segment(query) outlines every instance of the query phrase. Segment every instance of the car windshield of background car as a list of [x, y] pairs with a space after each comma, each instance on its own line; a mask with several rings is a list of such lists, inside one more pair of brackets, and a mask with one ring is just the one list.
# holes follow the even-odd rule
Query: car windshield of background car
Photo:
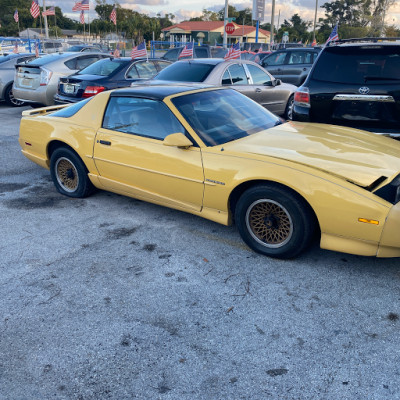
[[314, 70], [312, 78], [316, 80], [340, 83], [350, 83], [360, 85], [367, 84], [382, 84], [382, 81], [400, 80], [399, 72], [400, 70], [400, 46], [362, 46], [361, 47], [349, 46], [327, 48], [323, 51], [318, 60], [318, 64]]
[[79, 75], [91, 75], [108, 76], [118, 69], [130, 62], [123, 63], [117, 60], [112, 60], [107, 58], [107, 59], [100, 60], [88, 66], [77, 73]]
[[211, 72], [215, 66], [208, 64], [203, 64], [187, 62], [180, 62], [178, 61], [163, 70], [153, 78], [156, 80], [176, 81], [189, 82], [203, 82]]
[[232, 89], [224, 90], [208, 91], [180, 96], [173, 99], [173, 103], [207, 146], [213, 146], [222, 144], [248, 136], [280, 124], [282, 120], [245, 96]]

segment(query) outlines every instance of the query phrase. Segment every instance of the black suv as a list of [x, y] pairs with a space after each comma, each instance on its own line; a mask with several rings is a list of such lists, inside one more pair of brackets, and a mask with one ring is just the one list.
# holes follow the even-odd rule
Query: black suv
[[260, 65], [267, 69], [275, 78], [280, 79], [284, 82], [293, 84], [299, 86], [304, 82], [309, 72], [321, 49], [319, 48], [290, 48], [275, 51], [262, 59]]
[[368, 38], [366, 39], [353, 39], [343, 40], [324, 48], [321, 52], [303, 85], [295, 93], [293, 119], [300, 121], [318, 122], [349, 126], [395, 137], [400, 137], [400, 38]]

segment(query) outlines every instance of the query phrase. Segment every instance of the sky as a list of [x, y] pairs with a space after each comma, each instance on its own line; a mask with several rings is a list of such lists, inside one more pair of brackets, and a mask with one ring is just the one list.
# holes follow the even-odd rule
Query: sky
[[[201, 15], [204, 8], [214, 11], [220, 11], [224, 6], [224, 2], [217, 4], [211, 0], [119, 0], [122, 7], [134, 10], [152, 16], [156, 16], [158, 12], [162, 15], [167, 13], [175, 15], [174, 23], [178, 23], [184, 20]], [[318, 1], [318, 11], [317, 18], [324, 17], [324, 9], [320, 6], [330, 0], [286, 0], [282, 1], [276, 0], [275, 7], [276, 14], [275, 19], [275, 26], [278, 26], [278, 16], [280, 25], [286, 19], [290, 19], [295, 13], [299, 14], [302, 19], [308, 21], [313, 21], [314, 17], [316, 1]], [[74, 0], [46, 0], [46, 6], [58, 5], [67, 16], [74, 19], [79, 19], [79, 12], [72, 12], [72, 8], [75, 2]], [[385, 20], [386, 24], [400, 26], [400, 1], [396, 1], [396, 3], [388, 12]], [[229, 0], [229, 5], [233, 5], [237, 9], [252, 8], [252, 1], [248, 2]], [[265, 7], [265, 15], [264, 22], [271, 22], [271, 15], [272, 1], [266, 0]], [[95, 11], [91, 11], [90, 15], [91, 19], [96, 17]], [[91, 0], [91, 9], [94, 10], [95, 2]], [[39, 0], [41, 6], [43, 0]], [[112, 0], [107, 3], [113, 4]]]

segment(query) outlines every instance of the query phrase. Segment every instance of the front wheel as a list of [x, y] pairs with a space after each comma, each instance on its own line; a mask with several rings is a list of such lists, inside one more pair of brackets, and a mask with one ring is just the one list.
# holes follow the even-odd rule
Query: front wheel
[[86, 168], [82, 161], [76, 153], [69, 149], [63, 147], [55, 150], [51, 156], [50, 163], [50, 170], [52, 179], [55, 186], [60, 193], [70, 197], [79, 198], [86, 197], [91, 194], [94, 188], [88, 176]]
[[286, 259], [295, 257], [303, 251], [310, 244], [315, 226], [312, 214], [304, 200], [294, 193], [287, 189], [272, 185], [255, 186], [248, 190], [240, 197], [235, 210], [235, 219], [240, 234], [245, 243], [255, 251], [271, 257]]
[[285, 118], [288, 120], [293, 120], [293, 116], [294, 100], [294, 95], [291, 95], [287, 103], [285, 111]]

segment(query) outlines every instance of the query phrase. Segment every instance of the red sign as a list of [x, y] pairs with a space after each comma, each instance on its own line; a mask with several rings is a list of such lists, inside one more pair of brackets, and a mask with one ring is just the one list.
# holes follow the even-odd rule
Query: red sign
[[235, 30], [235, 25], [232, 23], [227, 23], [225, 27], [225, 32], [228, 34], [233, 34], [233, 33]]

